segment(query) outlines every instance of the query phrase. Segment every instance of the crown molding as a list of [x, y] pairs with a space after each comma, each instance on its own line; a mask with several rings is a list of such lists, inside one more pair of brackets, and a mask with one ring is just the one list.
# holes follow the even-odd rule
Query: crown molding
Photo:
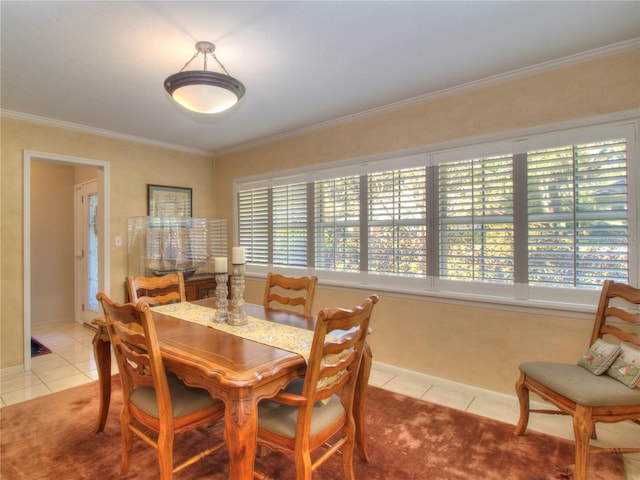
[[225, 154], [279, 141], [300, 135], [351, 122], [359, 119], [416, 105], [496, 84], [517, 79], [608, 56], [634, 49], [640, 48], [640, 38], [634, 39], [572, 55], [530, 66], [444, 89], [350, 115], [268, 137], [218, 151], [217, 155]]
[[213, 156], [214, 152], [186, 147], [186, 146], [157, 141], [97, 128], [53, 119], [4, 109], [0, 109], [0, 116], [29, 122], [44, 125], [50, 126], [83, 133], [91, 134], [114, 139], [142, 144], [161, 148], [189, 153], [209, 156]]
[[640, 37], [630, 40], [546, 62], [515, 70], [433, 92], [390, 104], [305, 127], [288, 131], [283, 133], [244, 143], [214, 152], [138, 137], [59, 120], [2, 109], [0, 109], [0, 116], [22, 120], [110, 138], [195, 154], [211, 156], [216, 156], [283, 140], [304, 134], [340, 125], [371, 116], [404, 108], [503, 82], [525, 77], [635, 49], [640, 47]]

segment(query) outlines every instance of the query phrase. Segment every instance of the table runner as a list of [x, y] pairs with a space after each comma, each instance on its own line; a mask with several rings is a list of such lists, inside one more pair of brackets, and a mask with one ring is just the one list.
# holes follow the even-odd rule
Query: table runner
[[176, 303], [151, 307], [153, 311], [177, 318], [224, 331], [243, 338], [299, 354], [308, 362], [314, 331], [281, 324], [249, 316], [247, 325], [241, 326], [233, 326], [226, 323], [214, 323], [216, 309], [187, 302]]

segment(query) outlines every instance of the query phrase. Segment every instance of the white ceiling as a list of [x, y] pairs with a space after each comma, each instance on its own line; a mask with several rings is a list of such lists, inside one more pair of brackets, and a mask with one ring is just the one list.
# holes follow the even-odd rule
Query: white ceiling
[[[255, 143], [323, 124], [497, 76], [509, 74], [581, 54], [628, 48], [640, 40], [640, 1], [512, 1], [490, 2], [380, 1], [140, 2], [0, 1], [1, 26], [1, 62], [0, 81], [2, 114], [24, 118], [40, 117], [60, 124], [213, 154], [246, 143]], [[233, 110], [216, 116], [189, 114], [173, 103], [163, 88], [163, 79], [179, 70], [195, 51], [195, 41], [214, 41], [217, 55], [231, 75], [245, 83], [247, 94]]]

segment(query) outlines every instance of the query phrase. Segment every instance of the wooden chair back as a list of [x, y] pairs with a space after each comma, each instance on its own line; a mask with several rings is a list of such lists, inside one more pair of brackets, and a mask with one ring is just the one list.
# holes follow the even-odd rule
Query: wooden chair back
[[640, 289], [623, 283], [606, 280], [603, 285], [596, 314], [594, 326], [589, 346], [599, 338], [612, 342], [614, 337], [619, 342], [636, 345], [640, 349], [640, 311], [637, 307], [635, 312], [623, 307], [631, 305], [640, 305]]
[[[274, 398], [259, 406], [258, 444], [294, 455], [296, 466], [296, 478], [310, 479], [312, 472], [334, 453], [342, 451], [345, 478], [353, 478], [353, 458], [356, 433], [354, 419], [353, 407], [358, 375], [373, 308], [379, 296], [372, 294], [362, 304], [351, 309], [335, 308], [321, 310], [318, 315], [305, 376], [300, 389], [300, 381], [294, 381]], [[311, 461], [311, 452], [322, 445], [328, 450], [315, 461]], [[288, 434], [278, 427], [272, 428], [275, 422], [282, 422], [290, 428]], [[321, 411], [324, 407], [330, 412], [324, 416]], [[297, 409], [297, 415], [291, 412], [291, 408]], [[335, 442], [330, 444], [335, 437]]]
[[318, 279], [316, 276], [303, 277], [288, 277], [270, 272], [267, 276], [263, 304], [265, 308], [282, 308], [296, 310], [302, 310], [303, 314], [309, 316], [311, 315], [316, 286]]
[[154, 324], [147, 304], [139, 303], [118, 304], [114, 302], [103, 293], [99, 293], [97, 297], [102, 305], [112, 346], [120, 374], [124, 398], [130, 398], [134, 390], [140, 386], [153, 387], [157, 393], [158, 408], [160, 412], [171, 412], [171, 403], [165, 371], [161, 356]]
[[[304, 383], [303, 396], [309, 399], [308, 404], [312, 406], [319, 401], [323, 401], [335, 394], [340, 394], [348, 397], [350, 403], [353, 399], [353, 389], [363, 353], [366, 336], [369, 330], [370, 319], [374, 306], [378, 301], [378, 295], [371, 295], [361, 305], [351, 309], [335, 308], [321, 310], [318, 315]], [[336, 331], [340, 331], [340, 336], [332, 336]], [[314, 409], [310, 408], [305, 410], [309, 414]]]
[[[132, 450], [133, 433], [157, 450], [161, 480], [171, 480], [174, 473], [179, 471], [221, 448], [225, 443], [222, 439], [212, 446], [203, 448], [175, 467], [173, 457], [174, 436], [188, 430], [216, 422], [224, 416], [224, 403], [212, 398], [207, 391], [188, 387], [173, 375], [167, 375], [163, 362], [154, 323], [149, 305], [142, 302], [135, 304], [117, 304], [100, 292], [96, 298], [102, 305], [108, 331], [117, 362], [123, 390], [123, 406], [121, 410], [121, 424], [123, 440], [123, 451], [121, 467], [121, 475], [126, 474], [129, 468], [129, 456]], [[180, 416], [174, 416], [174, 411], [181, 412]]]
[[127, 290], [129, 297], [129, 301], [134, 304], [141, 302], [148, 304], [152, 306], [176, 302], [185, 302], [186, 298], [184, 280], [182, 272], [176, 272], [157, 277], [131, 276], [126, 277]]

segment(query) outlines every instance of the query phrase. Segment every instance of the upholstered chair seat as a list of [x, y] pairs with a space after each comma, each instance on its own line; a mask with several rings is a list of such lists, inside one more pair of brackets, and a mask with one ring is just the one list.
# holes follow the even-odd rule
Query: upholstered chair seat
[[578, 365], [548, 362], [526, 362], [519, 367], [526, 375], [551, 389], [564, 397], [569, 399], [578, 404], [591, 407], [613, 405], [611, 406], [634, 405], [640, 404], [640, 389], [628, 387], [611, 377], [606, 375], [595, 376], [587, 370]]
[[[258, 416], [259, 428], [266, 430], [291, 439], [295, 438], [299, 407], [292, 406], [269, 400], [264, 400], [259, 403]], [[311, 422], [310, 431], [310, 436], [315, 436], [327, 428], [343, 416], [345, 412], [339, 396], [333, 395], [325, 402], [317, 402], [314, 406]], [[284, 391], [298, 395], [302, 394], [303, 380], [299, 379], [290, 383]]]
[[[221, 401], [212, 397], [209, 393], [201, 389], [188, 387], [173, 374], [167, 374], [167, 378], [173, 415], [174, 419], [186, 416], [220, 403]], [[158, 403], [155, 387], [138, 386], [133, 392], [130, 398], [130, 402], [145, 413], [155, 418], [159, 418]]]

